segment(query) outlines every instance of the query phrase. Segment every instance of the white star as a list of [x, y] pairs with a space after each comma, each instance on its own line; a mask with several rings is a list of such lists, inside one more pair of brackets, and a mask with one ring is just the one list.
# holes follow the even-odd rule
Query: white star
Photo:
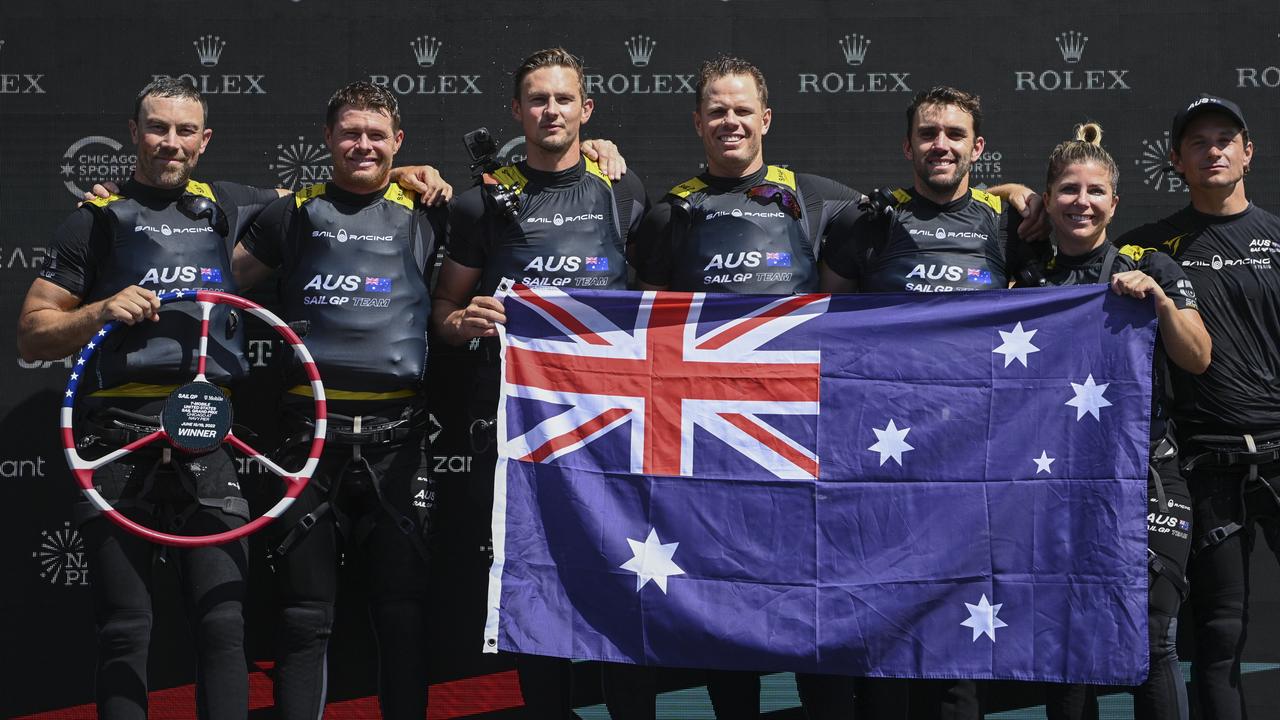
[[964, 603], [970, 614], [969, 618], [959, 624], [972, 628], [973, 633], [972, 640], [976, 642], [979, 636], [985, 634], [995, 643], [995, 629], [1007, 627], [1007, 623], [996, 617], [1003, 604], [990, 605], [984, 593], [977, 605]]
[[78, 379], [78, 374], [76, 373], [72, 373], [70, 377], [71, 380], [75, 380]]
[[88, 348], [91, 349], [95, 347], [96, 347], [94, 342], [90, 341], [87, 345]]
[[104, 329], [100, 329], [97, 334], [100, 337], [105, 336], [108, 332]]
[[663, 593], [667, 593], [667, 580], [669, 576], [683, 574], [685, 572], [673, 562], [672, 558], [680, 543], [661, 544], [655, 529], [651, 529], [644, 543], [627, 537], [627, 541], [631, 548], [633, 557], [619, 567], [637, 573], [637, 593], [641, 590], [646, 583], [653, 580]]
[[897, 429], [894, 420], [890, 419], [885, 429], [872, 428], [878, 441], [867, 449], [880, 453], [880, 466], [884, 465], [888, 459], [892, 458], [901, 466], [903, 453], [915, 449], [912, 445], [905, 442], [905, 437], [911, 428]]
[[1051, 469], [1051, 465], [1057, 458], [1049, 458], [1047, 455], [1047, 451], [1042, 450], [1042, 455], [1038, 458], [1034, 458], [1033, 461], [1037, 466], [1036, 475], [1041, 472], [1052, 473]]
[[1030, 343], [1030, 339], [1036, 334], [1037, 330], [1024, 331], [1021, 322], [1018, 322], [1012, 332], [998, 331], [1004, 343], [991, 352], [1004, 355], [1004, 367], [1008, 367], [1015, 358], [1027, 368], [1027, 357], [1030, 353], [1038, 352], [1039, 348]]
[[73, 396], [73, 393], [69, 390], [68, 390], [65, 392], [65, 396], [69, 398]]
[[80, 357], [77, 361], [77, 365], [82, 365], [85, 363], [85, 359]]
[[1113, 404], [1104, 398], [1103, 394], [1109, 386], [1109, 383], [1096, 385], [1090, 373], [1084, 384], [1071, 383], [1075, 396], [1064, 404], [1076, 407], [1077, 411], [1077, 422], [1087, 413], [1092, 415], [1100, 421], [1099, 409]]

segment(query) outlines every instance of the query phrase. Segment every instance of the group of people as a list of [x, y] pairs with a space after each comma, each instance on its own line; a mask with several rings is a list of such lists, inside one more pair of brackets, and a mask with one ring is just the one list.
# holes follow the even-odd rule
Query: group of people
[[[1119, 294], [1153, 300], [1159, 322], [1149, 480], [1150, 678], [1134, 692], [1138, 718], [1187, 718], [1188, 704], [1175, 647], [1178, 609], [1190, 597], [1196, 620], [1195, 687], [1205, 717], [1243, 717], [1239, 666], [1247, 619], [1248, 563], [1257, 520], [1273, 549], [1280, 540], [1280, 219], [1248, 203], [1244, 181], [1254, 154], [1243, 112], [1227, 99], [1203, 96], [1176, 113], [1170, 162], [1188, 183], [1190, 207], [1116, 239], [1106, 234], [1117, 207], [1117, 164], [1101, 146], [1101, 128], [1089, 123], [1053, 150], [1042, 195], [1018, 184], [983, 190], [970, 186], [970, 166], [984, 151], [979, 98], [948, 86], [921, 92], [907, 110], [903, 151], [915, 174], [911, 186], [867, 196], [832, 180], [764, 163], [763, 141], [773, 119], [764, 75], [748, 61], [724, 56], [702, 64], [692, 122], [706, 153], [706, 171], [674, 186], [653, 203], [611, 143], [581, 138], [594, 110], [577, 57], [556, 47], [528, 56], [514, 72], [512, 114], [526, 137], [527, 159], [497, 169], [458, 198], [431, 168], [392, 168], [404, 138], [395, 96], [361, 81], [338, 90], [328, 104], [324, 135], [333, 160], [332, 181], [290, 193], [190, 178], [211, 137], [204, 100], [190, 87], [164, 77], [142, 88], [128, 126], [139, 157], [132, 177], [114, 192], [88, 201], [63, 224], [20, 312], [19, 349], [25, 359], [65, 357], [111, 320], [136, 326], [103, 354], [79, 408], [80, 446], [99, 455], [152, 431], [165, 396], [195, 373], [191, 354], [176, 343], [199, 319], [177, 310], [159, 313], [160, 268], [199, 267], [197, 286], [237, 292], [274, 279], [282, 317], [301, 329], [327, 386], [329, 436], [318, 470], [298, 502], [266, 532], [279, 602], [275, 694], [282, 718], [318, 718], [323, 711], [339, 552], [346, 546], [367, 554], [372, 619], [379, 648], [379, 699], [386, 718], [423, 718], [427, 701], [427, 596], [435, 490], [429, 471], [423, 387], [431, 341], [478, 344], [470, 408], [477, 448], [472, 484], [491, 488], [496, 451], [490, 436], [499, 390], [497, 327], [506, 317], [494, 293], [503, 278], [581, 288], [788, 294], [810, 292], [940, 292], [1103, 282]], [[145, 718], [153, 548], [84, 507], [79, 518], [94, 569], [93, 601], [98, 633], [97, 700], [100, 718]], [[250, 516], [228, 449], [193, 456], [147, 448], [99, 470], [94, 483], [126, 516], [199, 535], [238, 527]], [[198, 656], [197, 702], [201, 718], [241, 718], [248, 714], [242, 619], [248, 545], [240, 543], [175, 551]], [[985, 684], [966, 680], [888, 680], [798, 674], [799, 695], [809, 718], [981, 717]], [[516, 661], [530, 718], [571, 718], [570, 663], [556, 658], [520, 655]], [[658, 679], [654, 668], [606, 663], [602, 688], [613, 718], [654, 718]], [[304, 458], [313, 429], [311, 385], [284, 360], [278, 368], [284, 460]], [[212, 317], [208, 378], [231, 388], [248, 374], [242, 326], [227, 312]], [[760, 714], [757, 675], [711, 671], [707, 683], [718, 718], [748, 718]], [[1048, 685], [1045, 704], [1054, 718], [1088, 717], [1096, 705], [1086, 686]]]

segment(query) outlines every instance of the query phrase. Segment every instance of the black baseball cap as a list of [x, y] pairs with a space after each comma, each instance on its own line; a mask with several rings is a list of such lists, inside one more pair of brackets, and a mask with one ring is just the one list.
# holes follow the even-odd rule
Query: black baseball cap
[[1220, 97], [1208, 95], [1203, 95], [1190, 103], [1176, 114], [1173, 120], [1171, 132], [1171, 147], [1175, 152], [1179, 148], [1182, 135], [1190, 122], [1193, 118], [1205, 112], [1215, 111], [1228, 115], [1247, 133], [1248, 129], [1241, 109], [1236, 103]]

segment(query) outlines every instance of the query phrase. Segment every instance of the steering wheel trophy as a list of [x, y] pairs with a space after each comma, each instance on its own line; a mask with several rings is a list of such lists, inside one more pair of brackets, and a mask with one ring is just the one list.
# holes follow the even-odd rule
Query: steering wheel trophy
[[[201, 326], [195, 379], [174, 390], [164, 403], [158, 429], [92, 461], [79, 456], [73, 430], [73, 410], [82, 373], [105, 338], [124, 324], [114, 321], [104, 325], [79, 353], [65, 391], [60, 414], [60, 423], [65, 455], [78, 485], [88, 500], [109, 519], [135, 535], [162, 544], [183, 547], [192, 547], [226, 543], [253, 533], [284, 513], [304, 488], [317, 467], [326, 436], [327, 414], [323, 385], [313, 358], [296, 333], [280, 318], [258, 304], [237, 295], [212, 290], [166, 292], [159, 296], [161, 304], [196, 301], [201, 311]], [[94, 488], [93, 479], [95, 470], [156, 442], [167, 442], [168, 446], [180, 452], [197, 453], [210, 451], [223, 443], [255, 460], [285, 482], [285, 492], [278, 502], [262, 515], [237, 528], [211, 535], [193, 536], [171, 534], [142, 525], [119, 512]], [[314, 432], [306, 462], [298, 472], [286, 470], [234, 434], [232, 427], [232, 406], [225, 394], [205, 377], [211, 311], [216, 304], [229, 305], [247, 312], [264, 321], [289, 343], [301, 363], [313, 392], [315, 419]]]

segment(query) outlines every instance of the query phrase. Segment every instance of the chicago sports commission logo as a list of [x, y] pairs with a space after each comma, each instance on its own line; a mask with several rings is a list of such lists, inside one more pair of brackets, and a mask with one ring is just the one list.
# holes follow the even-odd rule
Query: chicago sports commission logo
[[137, 160], [136, 154], [125, 150], [122, 143], [108, 136], [90, 135], [74, 141], [63, 154], [58, 170], [65, 187], [72, 196], [79, 199], [95, 184], [110, 180], [120, 184], [130, 175]]

